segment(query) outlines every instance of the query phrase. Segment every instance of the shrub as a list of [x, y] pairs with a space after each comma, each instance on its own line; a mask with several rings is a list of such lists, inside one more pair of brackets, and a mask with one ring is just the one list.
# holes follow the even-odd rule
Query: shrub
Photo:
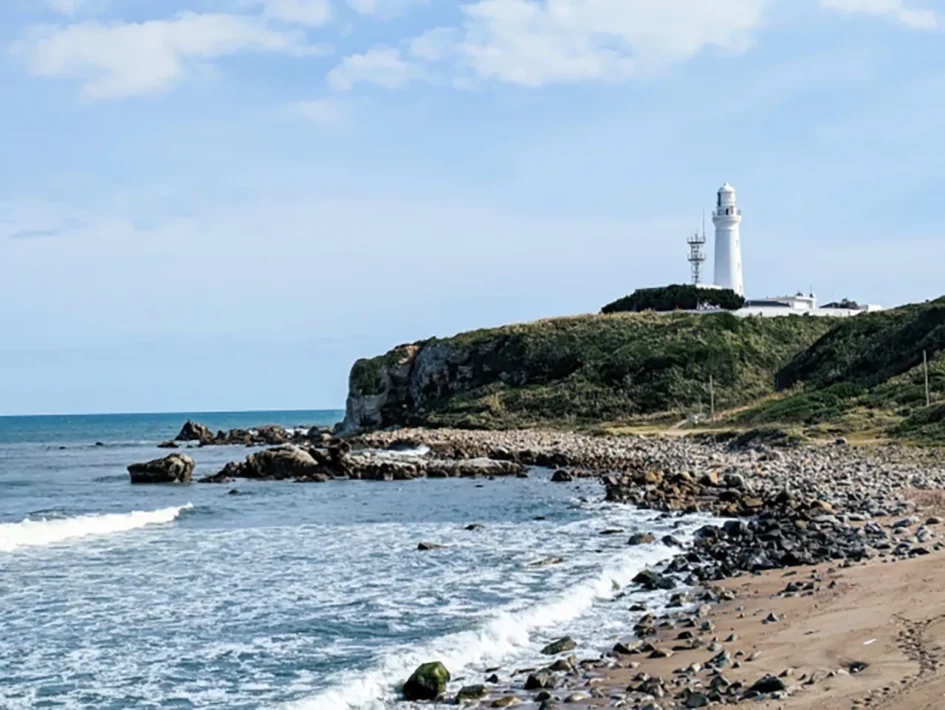
[[638, 289], [633, 293], [603, 307], [602, 313], [607, 314], [622, 312], [689, 310], [696, 310], [700, 308], [715, 307], [730, 310], [736, 310], [744, 306], [745, 299], [730, 289], [708, 289], [686, 284], [678, 284], [658, 288]]

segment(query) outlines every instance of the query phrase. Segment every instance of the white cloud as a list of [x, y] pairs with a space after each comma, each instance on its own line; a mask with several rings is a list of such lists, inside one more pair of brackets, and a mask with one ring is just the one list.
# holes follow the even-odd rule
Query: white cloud
[[389, 89], [404, 88], [410, 81], [425, 77], [423, 69], [416, 63], [406, 60], [397, 48], [380, 46], [373, 48], [362, 54], [358, 54], [347, 57], [327, 75], [329, 84], [335, 90], [350, 90], [357, 82], [373, 83]]
[[304, 35], [291, 31], [276, 31], [255, 18], [222, 14], [198, 14], [187, 12], [166, 20], [155, 20], [138, 23], [120, 23], [85, 22], [62, 27], [36, 27], [13, 45], [12, 52], [36, 76], [80, 79], [84, 96], [92, 98], [111, 98], [149, 94], [167, 90], [179, 82], [189, 69], [211, 60], [245, 51], [288, 53], [299, 57], [319, 51], [305, 42]]
[[534, 87], [546, 83], [588, 80], [616, 80], [688, 59], [710, 46], [733, 52], [745, 52], [763, 21], [767, 0], [562, 0], [480, 0], [464, 9], [467, 18], [464, 37], [459, 46], [470, 67], [480, 76]]
[[415, 7], [429, 4], [430, 0], [347, 0], [347, 4], [359, 14], [376, 16], [384, 18], [390, 18], [401, 14]]
[[[491, 79], [526, 86], [539, 86], [551, 83], [587, 81], [618, 81], [688, 59], [710, 47], [737, 53], [748, 49], [763, 21], [768, 0], [561, 0], [478, 0], [460, 7], [465, 18], [460, 28], [437, 28], [407, 42], [411, 56], [426, 62], [452, 60], [453, 86], [465, 84], [470, 78]], [[336, 85], [347, 89], [358, 80], [375, 81], [394, 88], [408, 82], [391, 78], [412, 72], [416, 78], [419, 67], [404, 60], [397, 50], [379, 48], [347, 59], [333, 72]], [[377, 74], [365, 66], [371, 59], [387, 67]]]
[[335, 124], [347, 121], [350, 117], [350, 107], [348, 103], [337, 98], [330, 97], [296, 102], [290, 105], [291, 112], [317, 124]]
[[938, 17], [934, 11], [926, 9], [915, 9], [906, 6], [906, 0], [821, 0], [821, 4], [825, 8], [847, 13], [864, 13], [888, 18], [913, 28], [929, 30], [938, 28]]
[[454, 54], [457, 36], [457, 29], [448, 27], [440, 27], [428, 31], [410, 41], [410, 53], [416, 58], [431, 62], [440, 61], [446, 59]]
[[254, 0], [255, 4], [261, 4], [264, 8], [264, 16], [288, 23], [309, 26], [322, 26], [332, 19], [332, 11], [331, 0]]

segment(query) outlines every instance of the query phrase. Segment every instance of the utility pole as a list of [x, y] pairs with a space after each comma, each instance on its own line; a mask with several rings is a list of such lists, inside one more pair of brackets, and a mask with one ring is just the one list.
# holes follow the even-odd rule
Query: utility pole
[[929, 381], [928, 361], [927, 356], [927, 351], [923, 350], [924, 383], [926, 403], [926, 408], [931, 405]]
[[708, 385], [709, 389], [710, 409], [710, 417], [712, 422], [715, 423], [715, 407], [714, 398], [713, 379], [712, 375], [709, 375], [709, 381]]

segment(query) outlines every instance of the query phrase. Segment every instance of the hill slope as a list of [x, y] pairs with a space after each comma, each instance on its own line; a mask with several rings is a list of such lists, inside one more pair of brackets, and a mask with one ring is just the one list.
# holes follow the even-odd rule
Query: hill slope
[[706, 315], [641, 313], [563, 318], [478, 331], [402, 346], [380, 357], [357, 361], [351, 371], [346, 424], [350, 428], [407, 424], [414, 425], [501, 428], [547, 424], [572, 425], [633, 419], [657, 415], [678, 415], [708, 408], [708, 378], [713, 377], [717, 408], [736, 407], [773, 393], [776, 373], [798, 353], [822, 337], [835, 322], [831, 319], [794, 317], [741, 319], [724, 313]]
[[790, 391], [784, 396], [758, 405], [739, 415], [735, 421], [744, 425], [771, 424], [801, 424], [810, 427], [825, 426], [837, 431], [873, 430], [923, 441], [942, 437], [945, 432], [942, 407], [925, 408], [923, 350], [928, 354], [930, 388], [934, 402], [945, 394], [945, 297], [928, 303], [908, 305], [888, 311], [866, 314], [842, 321], [778, 372], [776, 379], [778, 389]]

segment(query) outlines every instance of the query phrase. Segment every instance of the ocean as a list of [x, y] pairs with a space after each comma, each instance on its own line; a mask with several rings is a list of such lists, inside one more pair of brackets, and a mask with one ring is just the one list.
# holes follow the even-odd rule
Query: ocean
[[[641, 569], [675, 553], [664, 545], [627, 546], [628, 535], [639, 530], [688, 538], [704, 520], [671, 517], [603, 503], [603, 489], [593, 478], [566, 484], [550, 483], [551, 471], [535, 469], [529, 477], [492, 480], [337, 481], [324, 484], [239, 481], [232, 485], [131, 486], [125, 466], [168, 454], [155, 445], [174, 436], [188, 417], [218, 429], [266, 424], [332, 424], [342, 417], [341, 411], [25, 417], [0, 419], [0, 708], [24, 708], [167, 708], [377, 710], [393, 707], [398, 687], [419, 663], [440, 659], [454, 675], [451, 689], [483, 680], [486, 668], [499, 666], [503, 679], [515, 668], [541, 663], [540, 648], [565, 634], [579, 642], [581, 658], [596, 655], [627, 635], [635, 618], [628, 607], [640, 599], [653, 607], [665, 603], [667, 593], [625, 593], [631, 578]], [[245, 447], [190, 448], [200, 477], [248, 454]], [[420, 540], [443, 545], [442, 550], [417, 551]], [[535, 565], [551, 556], [564, 559], [560, 564]], [[618, 527], [624, 534], [600, 535]]]

